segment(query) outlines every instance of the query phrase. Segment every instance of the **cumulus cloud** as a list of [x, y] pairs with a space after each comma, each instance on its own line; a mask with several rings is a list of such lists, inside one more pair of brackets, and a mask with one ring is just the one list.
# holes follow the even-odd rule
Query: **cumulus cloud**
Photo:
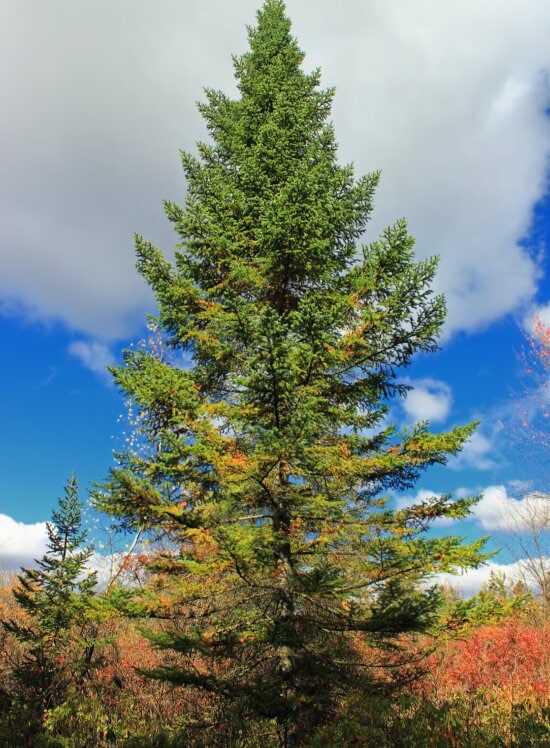
[[[36, 566], [36, 560], [41, 558], [47, 553], [47, 522], [26, 523], [17, 521], [5, 514], [0, 514], [0, 572], [12, 572], [17, 571], [21, 568], [31, 568]], [[87, 565], [87, 571], [96, 572], [98, 579], [98, 587], [103, 588], [118, 572], [119, 568], [127, 559], [128, 551], [120, 550], [110, 554], [94, 551]], [[127, 571], [120, 577], [127, 583], [135, 583], [135, 577]]]
[[[419, 489], [414, 496], [401, 496], [395, 499], [395, 509], [408, 509], [416, 504], [425, 503], [441, 498], [442, 494], [437, 492], [432, 491], [425, 489]], [[449, 517], [440, 517], [433, 522], [431, 526], [434, 527], [448, 526], [457, 521]]]
[[[132, 231], [137, 230], [169, 249], [174, 239], [160, 207], [162, 198], [181, 200], [185, 189], [177, 156], [179, 148], [190, 149], [206, 132], [194, 105], [205, 85], [234, 91], [229, 54], [246, 49], [245, 23], [251, 23], [260, 0], [204, 0], [200, 4], [187, 0], [127, 0], [70, 3], [54, 0], [47, 3], [10, 2], [1, 9], [0, 64], [14, 74], [1, 77], [0, 94], [7, 115], [0, 124], [0, 143], [4, 155], [0, 194], [4, 214], [0, 234], [2, 311], [60, 320], [90, 336], [106, 341], [132, 332], [152, 298], [133, 270]], [[289, 0], [287, 6], [309, 67], [321, 66], [324, 83], [337, 86], [334, 118], [343, 161], [355, 161], [357, 173], [382, 168], [383, 176], [369, 241], [381, 227], [406, 214], [421, 256], [441, 254], [437, 288], [447, 294], [449, 317], [447, 331], [479, 328], [531, 299], [538, 274], [534, 262], [517, 242], [528, 230], [534, 204], [544, 189], [550, 131], [544, 111], [548, 101], [545, 73], [550, 66], [547, 32], [550, 6], [545, 0], [465, 1], [448, 6], [434, 0], [346, 0], [335, 19], [333, 3], [319, 0], [312, 15], [309, 5]]]
[[512, 584], [520, 580], [526, 581], [529, 587], [535, 592], [536, 586], [525, 574], [525, 570], [521, 561], [506, 564], [493, 562], [487, 564], [476, 569], [468, 569], [456, 574], [445, 573], [437, 575], [434, 581], [442, 585], [450, 585], [465, 597], [472, 596], [478, 592], [483, 584], [489, 581], [491, 573], [499, 574], [504, 574], [508, 582]]
[[406, 380], [414, 388], [407, 393], [406, 399], [402, 403], [403, 409], [412, 422], [427, 420], [434, 422], [445, 420], [449, 414], [452, 403], [451, 389], [448, 385], [440, 381], [429, 379], [414, 380]]
[[29, 524], [19, 522], [4, 514], [0, 514], [0, 568], [7, 570], [17, 569], [21, 566], [27, 566], [32, 565], [34, 559], [42, 557], [46, 550], [47, 536], [46, 522], [40, 522]]
[[[516, 243], [529, 226], [532, 206], [543, 189], [550, 133], [543, 110], [547, 92], [545, 74], [550, 57], [540, 22], [550, 11], [542, 2], [529, 2], [529, 8], [515, 0], [504, 7], [493, 0], [482, 4], [468, 0], [449, 9], [434, 1], [410, 2], [403, 0], [394, 3], [368, 2], [356, 18], [356, 6], [344, 15], [355, 24], [347, 43], [352, 50], [362, 42], [361, 52], [353, 59], [361, 65], [364, 97], [358, 96], [358, 80], [344, 75], [345, 66], [352, 67], [344, 54], [334, 81], [345, 99], [337, 104], [339, 114], [354, 91], [358, 103], [354, 115], [343, 123], [347, 155], [360, 134], [365, 145], [355, 160], [358, 165], [378, 163], [383, 171], [382, 188], [377, 201], [376, 222], [385, 223], [403, 212], [408, 216], [421, 254], [440, 253], [441, 263], [437, 286], [447, 294], [449, 317], [447, 331], [478, 328], [521, 303], [531, 295], [535, 279], [535, 266]], [[376, 57], [376, 67], [367, 64], [367, 55]], [[528, 52], [524, 46], [527, 37], [533, 45]]]
[[545, 305], [538, 306], [535, 311], [535, 315], [538, 316], [542, 323], [545, 327], [550, 328], [550, 302]]
[[499, 485], [487, 487], [483, 492], [483, 496], [475, 508], [474, 513], [475, 518], [485, 530], [499, 530], [505, 528], [508, 520], [508, 513], [512, 507], [513, 500], [508, 496], [505, 486]]
[[109, 583], [117, 573], [120, 567], [125, 561], [127, 554], [120, 552], [116, 552], [112, 554], [102, 554], [94, 551], [88, 563], [87, 570], [91, 572], [95, 572], [97, 576], [97, 587], [101, 590], [106, 588]]
[[545, 517], [546, 526], [550, 525], [550, 501], [547, 495], [534, 493], [525, 494], [519, 499], [511, 497], [508, 493], [506, 487], [502, 485], [495, 485], [484, 488], [482, 498], [473, 510], [473, 516], [483, 529], [491, 531], [505, 531], [521, 532], [522, 528], [527, 530], [526, 520], [537, 516], [541, 520]]
[[114, 357], [108, 347], [96, 341], [77, 340], [70, 344], [69, 349], [70, 354], [79, 359], [84, 366], [94, 373], [100, 376], [111, 379], [105, 367], [114, 364]]
[[529, 335], [533, 335], [536, 339], [540, 337], [542, 331], [537, 327], [535, 325], [535, 320], [539, 320], [542, 324], [543, 328], [550, 328], [550, 302], [538, 305], [534, 304], [529, 307], [524, 316], [523, 325]]
[[494, 446], [493, 442], [490, 438], [479, 431], [475, 431], [466, 443], [459, 454], [450, 458], [447, 465], [454, 470], [459, 470], [471, 468], [478, 470], [490, 470], [496, 466], [496, 462], [492, 455], [494, 452]]
[[[40, 558], [46, 553], [47, 535], [46, 521], [29, 524], [18, 522], [5, 514], [0, 514], [0, 570], [9, 572], [17, 570], [21, 567], [32, 567], [36, 559]], [[521, 559], [517, 562], [506, 564], [491, 562], [477, 569], [471, 569], [455, 574], [440, 574], [429, 581], [441, 584], [450, 585], [466, 597], [478, 592], [482, 584], [488, 581], [491, 571], [505, 574], [510, 583], [523, 578], [535, 589], [537, 585], [529, 582], [529, 569]], [[119, 566], [126, 558], [126, 552], [118, 551], [111, 555], [94, 552], [87, 569], [98, 573], [98, 588], [104, 588], [108, 582], [117, 572]], [[488, 499], [477, 518], [490, 523], [490, 530], [498, 524], [497, 509], [502, 508], [502, 500], [504, 496], [504, 503], [514, 501], [506, 497], [506, 491], [501, 485], [487, 488], [483, 500]], [[396, 507], [401, 508], [441, 495], [421, 488], [414, 497], [401, 497], [396, 502]], [[124, 581], [128, 584], [134, 584], [138, 581], [130, 574], [126, 574]], [[442, 519], [436, 521], [442, 524], [447, 524], [452, 520]]]

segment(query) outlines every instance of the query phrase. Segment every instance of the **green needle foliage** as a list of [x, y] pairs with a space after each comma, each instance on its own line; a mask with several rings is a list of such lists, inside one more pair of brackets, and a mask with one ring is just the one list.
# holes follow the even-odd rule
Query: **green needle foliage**
[[424, 582], [436, 573], [483, 562], [482, 543], [466, 545], [457, 537], [434, 538], [424, 532], [437, 517], [465, 517], [474, 500], [434, 499], [407, 510], [391, 511], [385, 491], [409, 489], [428, 466], [442, 464], [463, 447], [475, 424], [434, 435], [423, 422], [401, 433], [385, 423], [390, 399], [405, 396], [408, 388], [398, 382], [397, 373], [417, 352], [434, 350], [445, 313], [444, 299], [431, 293], [437, 258], [416, 261], [404, 220], [385, 230], [379, 240], [357, 249], [371, 211], [378, 173], [354, 180], [352, 167], [338, 164], [334, 131], [328, 119], [334, 91], [319, 89], [319, 72], [306, 73], [281, 0], [267, 0], [249, 34], [250, 51], [234, 61], [239, 99], [209, 89], [200, 108], [211, 138], [198, 146], [198, 156], [181, 156], [188, 185], [185, 208], [166, 202], [166, 211], [180, 238], [173, 266], [154, 245], [137, 236], [138, 269], [155, 293], [168, 346], [190, 367], [141, 351], [127, 351], [124, 366], [113, 370], [116, 381], [139, 408], [144, 448], [124, 454], [97, 496], [98, 505], [127, 526], [164, 533], [174, 545], [158, 560], [156, 585], [142, 603], [156, 616], [180, 615], [177, 633], [165, 633], [157, 642], [182, 654], [179, 666], [159, 673], [177, 683], [196, 686], [229, 699], [250, 714], [276, 719], [287, 735], [328, 719], [335, 702], [351, 689], [373, 690], [378, 680], [359, 653], [360, 646], [395, 642], [400, 633], [422, 631], [433, 622], [439, 595]]
[[61, 703], [68, 688], [78, 674], [84, 675], [93, 651], [93, 643], [86, 638], [91, 611], [90, 606], [97, 580], [96, 572], [86, 572], [86, 566], [93, 552], [92, 547], [86, 544], [87, 532], [82, 527], [82, 514], [76, 477], [73, 475], [66, 484], [64, 497], [59, 500], [58, 508], [52, 512], [52, 521], [47, 524], [47, 551], [34, 568], [24, 568], [18, 577], [19, 585], [13, 590], [13, 596], [22, 615], [1, 623], [22, 645], [22, 657], [13, 672], [16, 688], [16, 696], [22, 716], [26, 711], [30, 733], [39, 728], [43, 712]]

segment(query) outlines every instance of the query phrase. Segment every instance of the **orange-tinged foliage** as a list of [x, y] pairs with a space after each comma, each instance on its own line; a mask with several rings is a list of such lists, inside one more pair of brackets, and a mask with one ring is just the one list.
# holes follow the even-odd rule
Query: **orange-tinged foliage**
[[437, 692], [442, 693], [467, 692], [487, 690], [497, 690], [505, 698], [517, 703], [531, 694], [540, 697], [548, 697], [550, 693], [550, 622], [540, 626], [532, 625], [517, 616], [495, 624], [481, 626], [465, 639], [449, 643], [442, 657], [438, 655], [431, 660], [431, 681]]

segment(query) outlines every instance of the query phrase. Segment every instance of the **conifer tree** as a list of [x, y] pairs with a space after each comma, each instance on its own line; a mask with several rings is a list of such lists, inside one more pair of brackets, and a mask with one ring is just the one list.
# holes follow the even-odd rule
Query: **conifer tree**
[[245, 712], [277, 720], [284, 745], [328, 717], [338, 698], [351, 689], [373, 690], [377, 679], [358, 654], [356, 644], [378, 644], [430, 626], [438, 604], [438, 593], [424, 583], [435, 573], [483, 562], [482, 543], [466, 545], [457, 537], [434, 538], [424, 532], [437, 517], [465, 517], [474, 500], [439, 497], [406, 510], [391, 511], [388, 494], [412, 487], [425, 469], [457, 453], [475, 428], [472, 424], [434, 435], [423, 422], [401, 432], [386, 423], [391, 400], [406, 396], [407, 389], [396, 377], [416, 352], [434, 351], [445, 313], [444, 299], [430, 292], [437, 259], [416, 260], [404, 220], [386, 229], [379, 239], [361, 247], [379, 174], [354, 179], [352, 167], [339, 165], [330, 113], [333, 91], [320, 89], [320, 72], [303, 72], [303, 59], [280, 0], [266, 0], [249, 35], [250, 50], [234, 62], [239, 98], [209, 89], [200, 108], [211, 139], [198, 145], [198, 156], [181, 156], [188, 187], [184, 208], [167, 201], [165, 210], [179, 237], [173, 266], [151, 242], [137, 236], [138, 269], [157, 295], [160, 325], [174, 354], [171, 362], [142, 351], [127, 351], [124, 366], [113, 370], [117, 383], [138, 407], [147, 449], [125, 453], [97, 495], [97, 504], [126, 526], [165, 533], [175, 549], [159, 560], [157, 586], [168, 579], [166, 590], [145, 600], [156, 616], [182, 615], [177, 633], [164, 633], [158, 642], [181, 653], [181, 665], [162, 672], [175, 682], [195, 686], [240, 704]]
[[[13, 672], [19, 705], [29, 707], [29, 730], [33, 732], [35, 720], [39, 723], [44, 711], [60, 703], [70, 680], [75, 676], [75, 667], [86, 666], [86, 642], [83, 638], [85, 623], [90, 620], [90, 603], [97, 580], [97, 573], [87, 571], [86, 566], [93, 552], [92, 547], [86, 544], [87, 532], [82, 526], [82, 513], [76, 477], [72, 475], [65, 488], [64, 497], [59, 499], [58, 508], [52, 512], [52, 521], [47, 523], [47, 551], [33, 568], [24, 568], [18, 578], [19, 584], [13, 591], [14, 599], [24, 615], [20, 618], [3, 621], [2, 625], [23, 645], [22, 658]], [[75, 624], [79, 624], [80, 630], [75, 647]], [[71, 648], [71, 661], [67, 664], [67, 648]], [[70, 678], [62, 671], [69, 666]]]

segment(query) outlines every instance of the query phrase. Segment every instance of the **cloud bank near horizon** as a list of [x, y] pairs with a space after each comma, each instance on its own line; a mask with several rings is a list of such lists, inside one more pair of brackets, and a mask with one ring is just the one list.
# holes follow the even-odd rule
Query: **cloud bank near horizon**
[[41, 558], [46, 551], [47, 545], [47, 529], [45, 521], [27, 524], [15, 520], [6, 514], [0, 514], [0, 570], [18, 570], [21, 566], [32, 565], [35, 559]]
[[[43, 556], [47, 548], [47, 534], [46, 521], [27, 524], [16, 521], [8, 515], [0, 514], [0, 571], [11, 573], [18, 571], [20, 567], [33, 566], [35, 560]], [[529, 502], [533, 502], [535, 494], [527, 494], [520, 499], [512, 499], [504, 486], [489, 486], [482, 490], [482, 498], [474, 508], [471, 517], [480, 529], [505, 533], [509, 531], [517, 532], [518, 526], [510, 523], [510, 519], [529, 508]], [[492, 572], [505, 575], [510, 584], [523, 579], [534, 589], [528, 565], [521, 558], [513, 562], [503, 563], [492, 561], [476, 569], [468, 569], [456, 574], [440, 574], [433, 578], [433, 582], [451, 586], [466, 597], [478, 592], [483, 583], [487, 582]], [[126, 554], [124, 550], [111, 555], [101, 552], [101, 543], [90, 561], [90, 570], [96, 571], [101, 585], [105, 584]], [[440, 495], [440, 493], [420, 488], [415, 495], [398, 497], [396, 501], [396, 508], [404, 508]], [[435, 527], [457, 526], [455, 521], [444, 518], [433, 523]], [[469, 489], [461, 488], [455, 492], [458, 497], [474, 494]], [[545, 512], [547, 517], [548, 508], [546, 496]], [[524, 547], [518, 543], [518, 552]]]
[[[170, 251], [175, 239], [160, 207], [163, 197], [182, 201], [185, 187], [179, 166], [178, 149], [192, 150], [206, 132], [194, 104], [205, 85], [234, 92], [230, 55], [246, 49], [245, 24], [252, 23], [260, 0], [205, 1], [199, 5], [189, 0], [133, 0], [32, 3], [24, 0], [3, 6], [0, 27], [0, 64], [13, 73], [0, 81], [0, 94], [9, 115], [0, 122], [0, 144], [5, 155], [0, 190], [4, 219], [0, 232], [0, 312], [44, 320], [60, 320], [72, 329], [105, 343], [134, 333], [152, 297], [133, 269], [132, 231], [139, 231]], [[385, 224], [407, 215], [420, 256], [441, 255], [437, 289], [446, 293], [449, 311], [447, 331], [476, 330], [532, 301], [539, 272], [536, 261], [517, 242], [528, 233], [534, 205], [545, 189], [550, 127], [545, 111], [549, 101], [550, 47], [547, 42], [550, 6], [545, 0], [465, 1], [445, 8], [437, 0], [349, 1], [339, 9], [337, 24], [331, 2], [319, 0], [314, 12], [297, 0], [287, 0], [295, 34], [306, 52], [306, 68], [321, 66], [323, 84], [337, 86], [333, 112], [341, 160], [355, 162], [357, 174], [380, 168], [383, 172], [369, 242]]]
[[[45, 521], [32, 524], [17, 522], [7, 515], [0, 514], [0, 571], [10, 574], [19, 571], [20, 567], [33, 567], [35, 559], [41, 558], [46, 550], [47, 535]], [[489, 579], [491, 571], [506, 574], [508, 581], [514, 581], [521, 576], [521, 565], [517, 563], [505, 564], [492, 562], [476, 570], [467, 570], [463, 573], [455, 575], [440, 575], [433, 580], [438, 583], [451, 585], [466, 596], [474, 594], [480, 589], [481, 585]], [[98, 572], [100, 587], [113, 575], [113, 571], [124, 554], [119, 553], [112, 557], [95, 551], [89, 570]]]

